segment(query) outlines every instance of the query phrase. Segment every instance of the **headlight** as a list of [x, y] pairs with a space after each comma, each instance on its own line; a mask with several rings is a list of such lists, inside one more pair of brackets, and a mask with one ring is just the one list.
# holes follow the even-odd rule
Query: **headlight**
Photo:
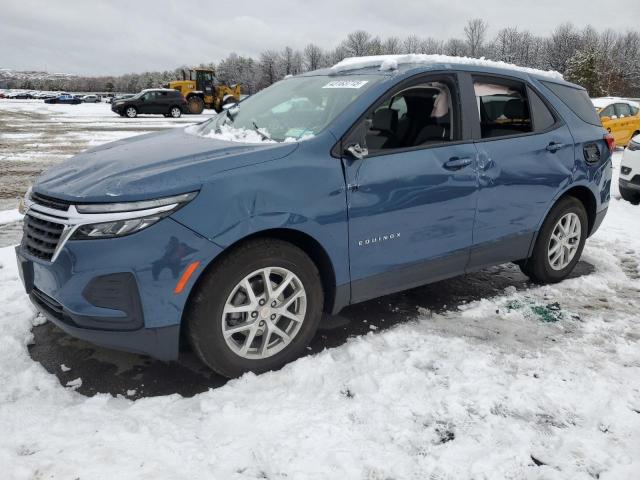
[[104, 204], [94, 204], [76, 205], [77, 212], [82, 218], [99, 220], [103, 219], [108, 221], [85, 223], [78, 225], [71, 239], [85, 239], [108, 238], [128, 235], [142, 230], [150, 226], [179, 209], [195, 197], [198, 192], [192, 192], [185, 194], [147, 201]]
[[86, 225], [82, 225], [77, 228], [72, 238], [73, 239], [107, 238], [127, 235], [144, 229], [152, 225], [161, 219], [168, 215], [168, 213], [133, 219], [101, 223]]

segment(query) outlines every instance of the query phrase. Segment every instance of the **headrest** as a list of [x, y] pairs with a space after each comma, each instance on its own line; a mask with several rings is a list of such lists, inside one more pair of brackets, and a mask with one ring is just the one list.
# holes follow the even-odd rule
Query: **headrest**
[[395, 131], [398, 119], [398, 112], [395, 110], [387, 108], [383, 108], [376, 111], [373, 116], [371, 129], [375, 130], [386, 131]]
[[528, 113], [526, 113], [525, 104], [524, 100], [515, 98], [506, 102], [503, 113], [506, 118], [511, 119], [520, 119], [528, 117]]

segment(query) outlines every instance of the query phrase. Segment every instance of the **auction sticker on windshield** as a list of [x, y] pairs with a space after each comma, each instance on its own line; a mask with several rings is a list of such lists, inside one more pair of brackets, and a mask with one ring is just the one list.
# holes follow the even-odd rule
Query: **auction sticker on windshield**
[[323, 86], [322, 88], [348, 88], [359, 89], [369, 81], [367, 80], [340, 80], [336, 81], [332, 81]]

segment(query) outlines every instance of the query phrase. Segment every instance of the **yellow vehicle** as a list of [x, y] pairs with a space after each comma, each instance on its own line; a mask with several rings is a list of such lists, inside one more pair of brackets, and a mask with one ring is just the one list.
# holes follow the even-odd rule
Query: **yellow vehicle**
[[605, 129], [614, 136], [616, 145], [621, 146], [625, 146], [629, 143], [630, 139], [636, 135], [640, 134], [640, 104], [633, 101], [615, 97], [605, 97], [603, 98], [597, 98], [592, 100]]
[[168, 88], [174, 89], [180, 91], [187, 101], [188, 109], [191, 114], [201, 114], [204, 108], [211, 108], [218, 112], [222, 110], [224, 105], [238, 103], [240, 99], [241, 91], [241, 86], [236, 84], [229, 86], [218, 83], [213, 69], [199, 67], [188, 70], [183, 70], [183, 80], [169, 82]]

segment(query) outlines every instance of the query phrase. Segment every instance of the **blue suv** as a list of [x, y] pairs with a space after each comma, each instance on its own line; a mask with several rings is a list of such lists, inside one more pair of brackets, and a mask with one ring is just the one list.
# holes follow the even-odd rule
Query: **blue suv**
[[578, 261], [586, 240], [602, 223], [610, 198], [612, 138], [605, 133], [585, 90], [547, 72], [447, 57], [410, 56], [349, 59], [331, 68], [285, 79], [199, 125], [130, 138], [90, 149], [49, 170], [38, 179], [25, 197], [24, 237], [16, 252], [25, 288], [39, 310], [68, 334], [108, 347], [144, 353], [163, 360], [177, 359], [182, 338], [210, 368], [227, 377], [276, 369], [300, 355], [316, 331], [323, 313], [334, 313], [351, 304], [505, 262], [514, 262], [535, 282], [559, 282], [568, 276]]

